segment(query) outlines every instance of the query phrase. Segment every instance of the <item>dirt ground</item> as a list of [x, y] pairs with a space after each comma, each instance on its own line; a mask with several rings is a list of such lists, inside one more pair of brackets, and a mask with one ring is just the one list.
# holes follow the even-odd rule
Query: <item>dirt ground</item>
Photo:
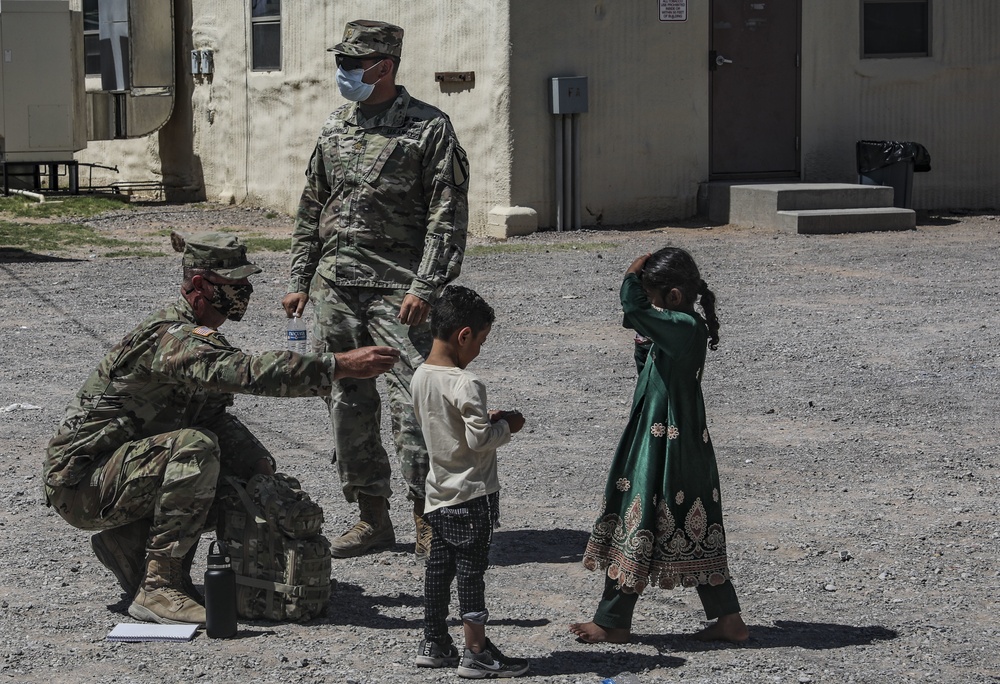
[[[493, 407], [522, 409], [529, 423], [500, 453], [503, 526], [496, 534], [487, 581], [491, 639], [506, 652], [532, 660], [526, 681], [595, 684], [622, 671], [636, 672], [640, 682], [809, 683], [1000, 682], [1000, 495], [998, 310], [1000, 225], [997, 215], [923, 215], [915, 232], [806, 236], [754, 229], [689, 225], [597, 232], [541, 233], [500, 245], [474, 239], [459, 282], [479, 290], [499, 315], [483, 355], [470, 367], [486, 381]], [[0, 426], [0, 682], [458, 682], [454, 671], [416, 669], [412, 664], [422, 625], [422, 567], [412, 561], [413, 524], [398, 481], [391, 512], [399, 542], [392, 551], [334, 563], [335, 591], [326, 617], [308, 624], [242, 623], [236, 639], [212, 640], [200, 633], [190, 644], [115, 644], [103, 639], [113, 625], [131, 621], [115, 581], [90, 552], [88, 533], [74, 529], [41, 503], [39, 475], [43, 451], [66, 405], [102, 354], [146, 314], [178, 294], [177, 256], [139, 259], [27, 254], [0, 248]], [[627, 414], [635, 378], [630, 334], [622, 328], [617, 294], [622, 274], [634, 256], [667, 244], [689, 248], [718, 297], [722, 341], [705, 366], [704, 392], [721, 474], [731, 568], [752, 638], [742, 646], [705, 645], [686, 638], [704, 619], [695, 592], [650, 590], [638, 602], [634, 644], [594, 647], [573, 641], [565, 626], [593, 614], [602, 580], [579, 563], [601, 496], [606, 470]], [[337, 535], [354, 521], [330, 461], [329, 429], [322, 401], [239, 397], [234, 410], [325, 509], [327, 536]], [[209, 227], [275, 235], [290, 234], [290, 220], [241, 209], [155, 207], [88, 221], [98, 229], [169, 248], [163, 227], [192, 232]], [[247, 317], [223, 328], [230, 340], [249, 351], [281, 346], [285, 321], [278, 304], [286, 281], [287, 254], [261, 252], [252, 256], [263, 267]], [[205, 543], [194, 576], [203, 574]]]

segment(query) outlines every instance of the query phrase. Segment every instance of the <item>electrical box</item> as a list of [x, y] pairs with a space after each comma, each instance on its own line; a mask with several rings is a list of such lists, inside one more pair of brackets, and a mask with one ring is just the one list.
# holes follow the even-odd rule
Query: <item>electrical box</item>
[[556, 77], [550, 79], [551, 87], [551, 114], [571, 114], [584, 113], [588, 111], [588, 86], [586, 77]]
[[68, 0], [2, 0], [0, 9], [0, 159], [7, 162], [41, 162], [70, 160], [76, 151], [86, 148], [87, 142], [82, 13], [70, 11]]

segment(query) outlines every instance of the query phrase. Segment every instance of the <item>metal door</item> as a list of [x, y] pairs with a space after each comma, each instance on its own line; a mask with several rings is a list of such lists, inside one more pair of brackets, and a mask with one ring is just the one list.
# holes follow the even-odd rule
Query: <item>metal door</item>
[[799, 177], [799, 106], [800, 0], [712, 0], [709, 65], [710, 75], [710, 173], [712, 178]]

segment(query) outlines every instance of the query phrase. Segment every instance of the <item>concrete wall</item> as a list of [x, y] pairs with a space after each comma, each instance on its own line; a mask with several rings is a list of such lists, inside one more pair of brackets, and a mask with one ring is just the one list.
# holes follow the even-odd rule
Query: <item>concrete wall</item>
[[[178, 94], [173, 119], [156, 135], [137, 140], [93, 143], [77, 157], [81, 160], [120, 165], [121, 173], [104, 180], [134, 180], [161, 179], [172, 187], [172, 199], [199, 199], [198, 188], [203, 185], [206, 200], [266, 205], [294, 214], [304, 180], [304, 170], [319, 131], [329, 112], [344, 102], [336, 90], [334, 56], [325, 50], [340, 41], [346, 21], [362, 18], [388, 21], [402, 26], [406, 32], [398, 81], [414, 96], [442, 108], [450, 116], [471, 159], [470, 222], [481, 227], [491, 206], [509, 204], [510, 180], [507, 5], [505, 0], [484, 3], [477, 0], [423, 0], [419, 3], [403, 3], [396, 0], [358, 1], [332, 0], [282, 3], [282, 70], [271, 72], [250, 71], [248, 1], [240, 0], [175, 0], [175, 19], [180, 44]], [[211, 76], [191, 77], [188, 66], [190, 49], [213, 49], [216, 72]], [[435, 71], [475, 71], [476, 79], [472, 87], [435, 83]]]
[[583, 225], [615, 225], [646, 220], [685, 217], [695, 214], [697, 184], [708, 177], [708, 2], [690, 0], [687, 23], [660, 23], [656, 2], [623, 2], [619, 0], [511, 0], [511, 116], [514, 154], [512, 202], [538, 210], [540, 226], [555, 226], [554, 153], [554, 117], [549, 113], [548, 78], [560, 76], [587, 76], [589, 91], [589, 113], [581, 114]]
[[953, 0], [932, 2], [932, 54], [928, 58], [860, 59], [860, 13], [857, 3], [849, 3], [847, 12], [843, 0], [810, 0], [803, 2], [802, 117], [802, 150], [803, 180], [856, 182], [854, 142], [860, 139], [916, 141], [926, 146], [931, 155], [933, 171], [914, 175], [914, 208], [962, 208], [975, 209], [1000, 207], [1000, 130], [995, 123], [1000, 107], [1000, 3], [995, 0]]

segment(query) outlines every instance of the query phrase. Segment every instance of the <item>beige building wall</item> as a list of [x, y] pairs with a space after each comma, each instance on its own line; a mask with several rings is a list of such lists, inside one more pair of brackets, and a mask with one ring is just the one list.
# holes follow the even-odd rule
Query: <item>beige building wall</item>
[[[471, 161], [470, 218], [473, 231], [482, 233], [491, 207], [525, 206], [537, 211], [539, 226], [555, 226], [554, 118], [550, 111], [548, 79], [555, 76], [587, 76], [590, 110], [581, 116], [583, 225], [613, 225], [693, 216], [699, 184], [709, 179], [709, 79], [710, 1], [689, 0], [687, 22], [659, 22], [657, 3], [610, 0], [423, 0], [419, 2], [338, 0], [283, 3], [283, 67], [279, 72], [250, 72], [248, 0], [175, 0], [180, 78], [173, 118], [159, 133], [138, 140], [91, 143], [79, 159], [120, 166], [121, 173], [103, 180], [164, 180], [178, 199], [205, 199], [268, 206], [293, 214], [302, 185], [304, 169], [318, 132], [329, 112], [343, 102], [334, 85], [334, 59], [325, 49], [339, 41], [345, 22], [362, 17], [401, 24], [406, 31], [399, 81], [415, 96], [442, 108], [450, 116]], [[932, 154], [933, 172], [914, 177], [915, 207], [1000, 207], [1000, 133], [993, 122], [1000, 98], [1000, 2], [994, 0], [933, 1], [932, 57], [916, 59], [860, 59], [860, 1], [806, 0], [802, 1], [801, 122], [802, 181], [856, 181], [854, 144], [857, 139], [911, 140], [924, 144]], [[193, 48], [214, 50], [215, 75], [191, 78], [188, 53]], [[437, 71], [475, 71], [473, 86], [447, 86], [433, 81]]]
[[931, 57], [895, 59], [860, 59], [860, 12], [857, 3], [845, 3], [841, 0], [807, 0], [802, 3], [802, 167], [804, 181], [857, 182], [854, 142], [861, 139], [914, 141], [925, 145], [932, 158], [932, 172], [914, 174], [914, 208], [987, 208], [1000, 206], [1000, 128], [995, 123], [1000, 107], [1000, 3], [995, 0], [938, 0], [931, 3]]
[[[364, 18], [392, 22], [405, 28], [404, 46], [398, 81], [414, 96], [443, 109], [452, 119], [460, 140], [473, 161], [470, 184], [470, 222], [481, 227], [492, 205], [509, 205], [510, 179], [507, 0], [422, 0], [417, 4], [386, 0], [364, 2], [339, 0], [282, 3], [282, 70], [257, 73], [249, 69], [250, 34], [248, 0], [179, 0], [175, 5], [179, 69], [178, 96], [171, 121], [157, 134], [136, 140], [93, 142], [77, 157], [81, 160], [120, 166], [121, 174], [98, 176], [106, 181], [160, 179], [172, 187], [176, 199], [199, 199], [197, 190], [203, 183], [205, 200], [267, 205], [294, 214], [304, 181], [304, 171], [321, 126], [331, 111], [344, 102], [336, 89], [334, 55], [325, 50], [340, 41], [346, 21]], [[188, 66], [190, 49], [211, 49], [214, 53], [214, 75], [191, 77]], [[440, 71], [475, 71], [475, 83], [471, 86], [435, 83], [434, 74]]]
[[616, 225], [640, 221], [691, 216], [695, 213], [698, 183], [708, 178], [708, 2], [690, 0], [686, 23], [659, 22], [657, 2], [623, 2], [619, 0], [511, 0], [511, 118], [513, 138], [512, 203], [536, 209], [540, 226], [555, 226], [554, 117], [550, 113], [549, 78], [565, 76], [588, 77], [589, 109], [581, 118], [583, 225]]

